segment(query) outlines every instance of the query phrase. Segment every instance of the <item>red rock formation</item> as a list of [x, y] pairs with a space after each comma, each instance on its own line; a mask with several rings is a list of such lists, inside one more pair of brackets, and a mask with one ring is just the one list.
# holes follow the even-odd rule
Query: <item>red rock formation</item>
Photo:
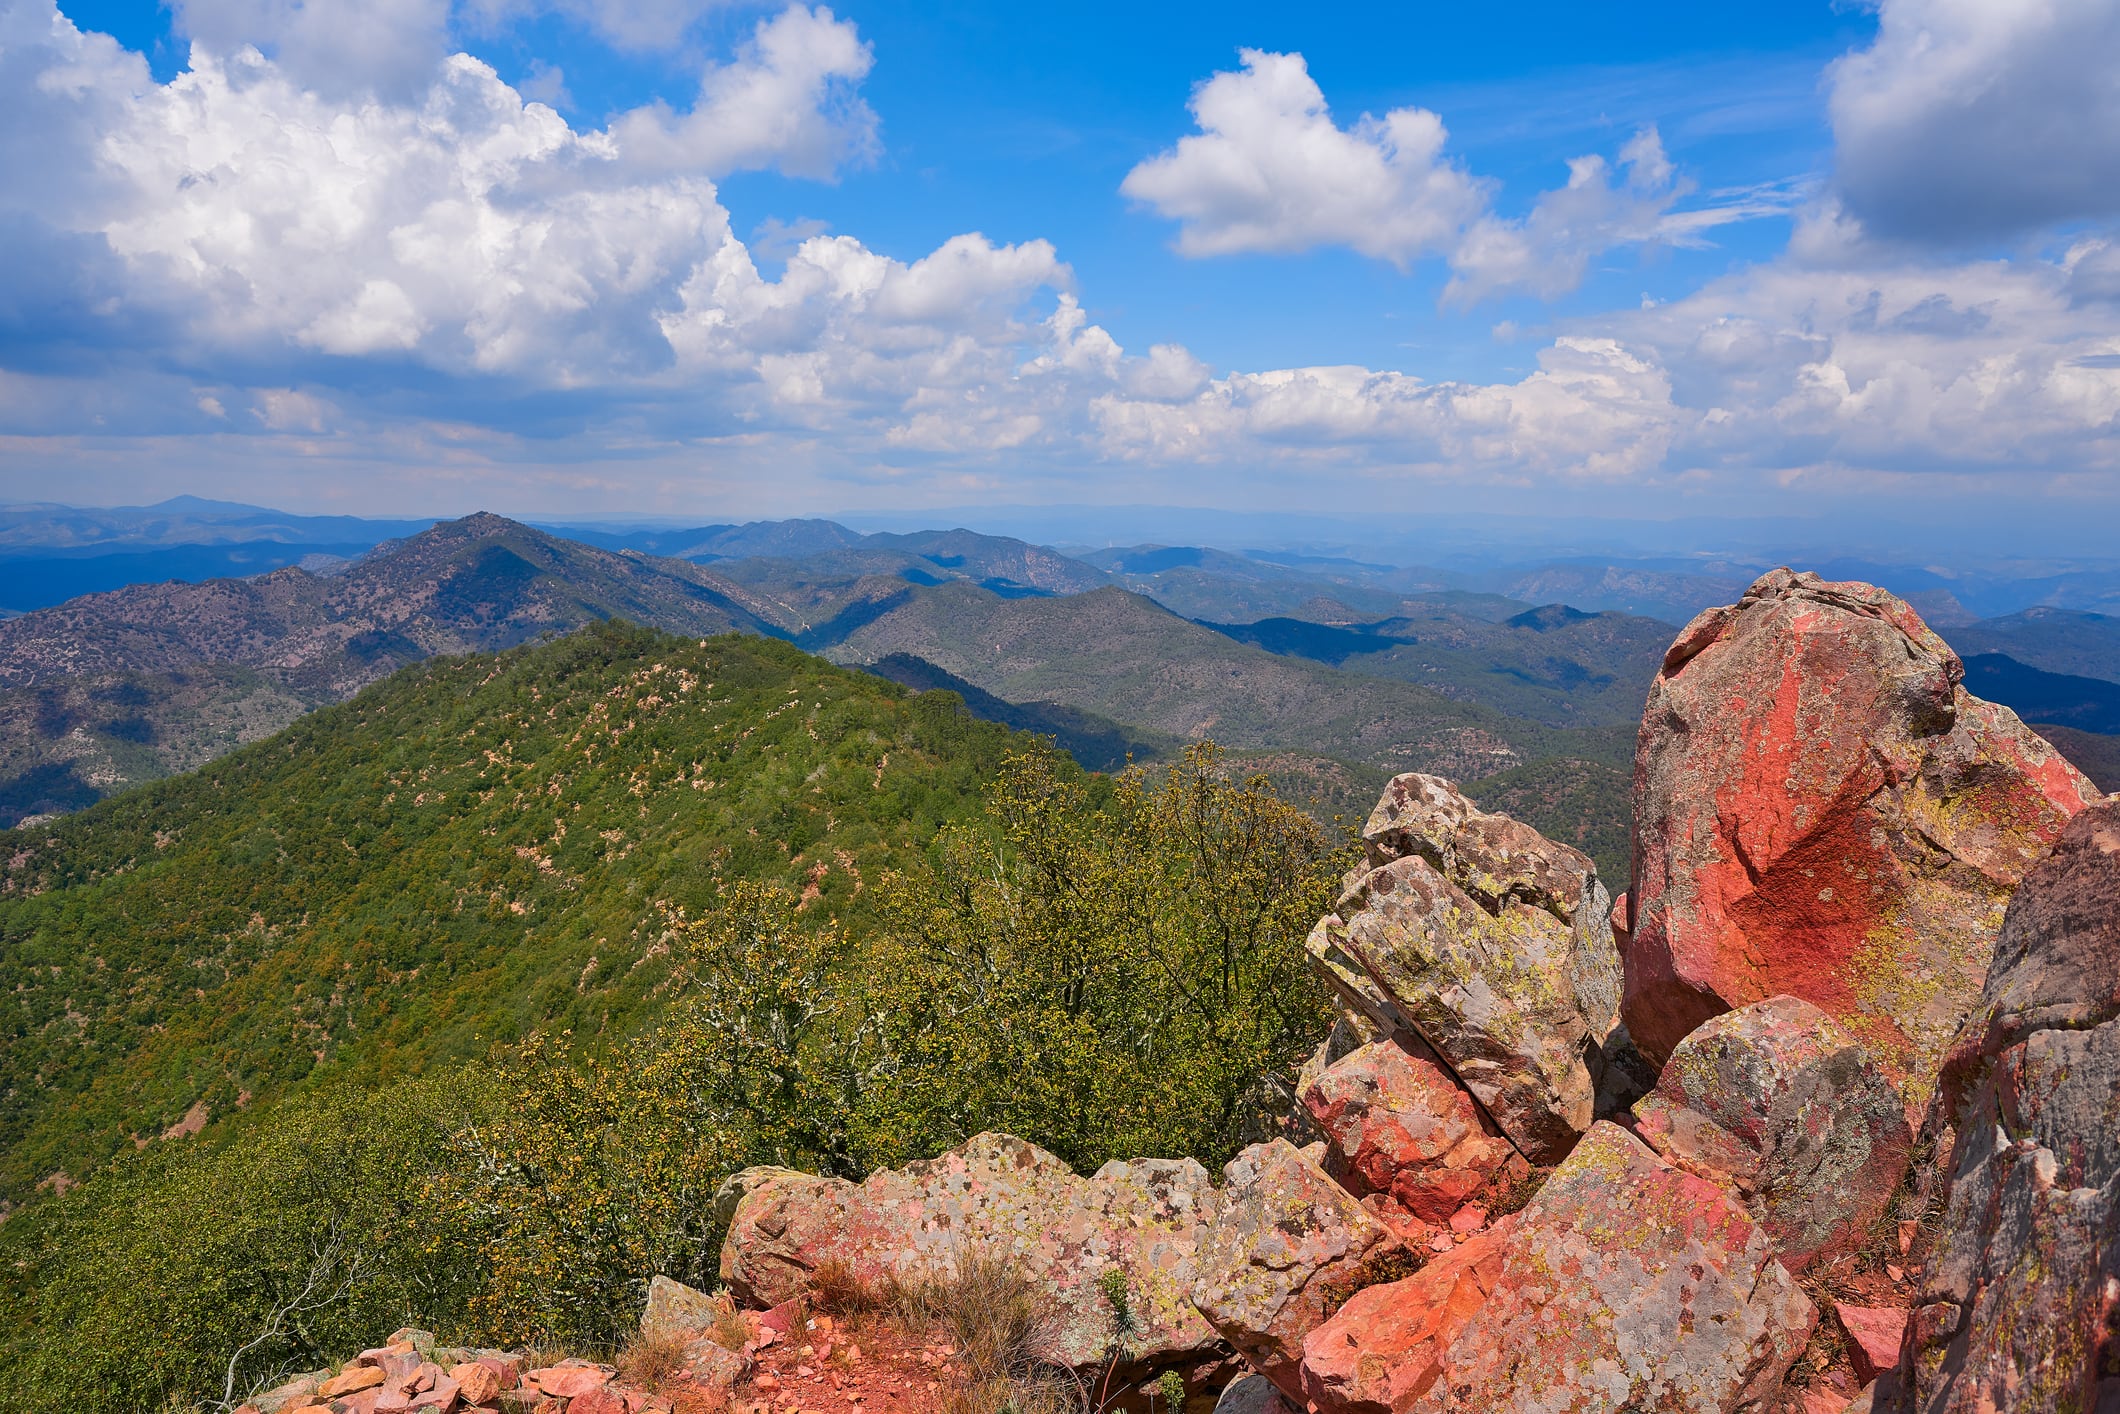
[[1388, 1199], [1393, 1208], [1427, 1224], [1443, 1225], [1516, 1155], [1510, 1145], [1484, 1125], [1471, 1097], [1433, 1064], [1411, 1055], [1394, 1042], [1382, 1041], [1359, 1048], [1321, 1072], [1302, 1093], [1303, 1103], [1327, 1142], [1324, 1169], [1360, 1199], [1375, 1195]]
[[747, 1170], [729, 1179], [718, 1201], [729, 1214], [720, 1274], [739, 1300], [760, 1308], [803, 1294], [819, 1264], [835, 1257], [865, 1281], [944, 1275], [968, 1254], [983, 1253], [1013, 1262], [1039, 1282], [1061, 1318], [1056, 1351], [1067, 1364], [1084, 1367], [1102, 1363], [1111, 1335], [1110, 1305], [1099, 1284], [1115, 1266], [1127, 1276], [1132, 1311], [1139, 1324], [1130, 1352], [1147, 1365], [1183, 1363], [1215, 1351], [1216, 1335], [1188, 1301], [1195, 1244], [1219, 1201], [1206, 1172], [1195, 1160], [1111, 1162], [1089, 1179], [1075, 1174], [1061, 1159], [1021, 1139], [989, 1132], [935, 1158], [872, 1174], [860, 1184], [773, 1168]]
[[2074, 815], [2100, 793], [2010, 712], [1964, 692], [1962, 663], [1904, 602], [1874, 587], [1776, 570], [1757, 580], [1738, 604], [1700, 614], [1670, 648], [1644, 711], [1635, 764], [1635, 868], [1622, 1014], [1636, 1044], [1657, 1062], [1710, 1016], [1781, 993], [1801, 997], [1841, 1020], [1876, 1053], [1916, 1106], [1926, 1097], [1947, 1041], [1977, 995], [2008, 894]]
[[1299, 1365], [1304, 1338], [1352, 1292], [1381, 1278], [1369, 1274], [1374, 1264], [1393, 1253], [1404, 1255], [1388, 1231], [1319, 1167], [1281, 1139], [1247, 1148], [1227, 1165], [1220, 1214], [1203, 1235], [1194, 1258], [1191, 1302], [1215, 1329], [1258, 1371], [1295, 1399], [1302, 1399]]
[[1445, 780], [1408, 773], [1392, 780], [1364, 832], [1370, 868], [1351, 874], [1335, 912], [1322, 918], [1305, 944], [1319, 973], [1384, 1033], [1426, 1048], [1475, 1099], [1522, 1156], [1534, 1163], [1558, 1163], [1594, 1119], [1606, 1048], [1615, 1035], [1619, 963], [1610, 930], [1610, 900], [1587, 857], [1505, 816], [1483, 813]]

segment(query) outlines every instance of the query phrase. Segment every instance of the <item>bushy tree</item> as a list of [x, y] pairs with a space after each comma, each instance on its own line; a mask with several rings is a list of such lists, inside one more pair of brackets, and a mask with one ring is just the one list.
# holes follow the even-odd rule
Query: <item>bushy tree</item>
[[342, 1089], [300, 1106], [290, 1106], [213, 1147], [164, 1146], [120, 1159], [89, 1182], [0, 1229], [0, 1256], [16, 1266], [4, 1312], [9, 1347], [0, 1352], [0, 1409], [153, 1409], [172, 1402], [223, 1401], [366, 1345], [407, 1321], [449, 1322], [484, 1284], [476, 1246], [430, 1198], [430, 1183], [454, 1161], [453, 1140], [493, 1099], [471, 1071], [375, 1090]]
[[999, 1128], [1033, 1139], [1085, 1169], [1115, 1157], [1190, 1154], [1217, 1163], [1235, 1149], [1243, 1095], [1264, 1074], [1289, 1068], [1326, 1026], [1324, 993], [1303, 964], [1302, 938], [1329, 901], [1347, 854], [1314, 819], [1279, 800], [1261, 779], [1231, 780], [1213, 746], [1200, 744], [1166, 769], [1125, 773], [1099, 808], [1084, 781], [1046, 753], [1010, 757], [993, 792], [987, 820], [943, 832], [932, 869], [888, 880], [886, 919], [873, 950], [864, 997], [872, 1079], [856, 1120], [855, 1150], [864, 1164], [898, 1163], [981, 1129]]

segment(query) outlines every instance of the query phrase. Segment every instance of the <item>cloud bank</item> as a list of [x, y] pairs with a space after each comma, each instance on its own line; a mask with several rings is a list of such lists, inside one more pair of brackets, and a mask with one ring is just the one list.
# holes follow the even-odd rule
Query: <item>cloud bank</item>
[[[1489, 382], [1352, 366], [1216, 370], [1174, 339], [1130, 352], [1088, 313], [1094, 297], [1048, 240], [998, 243], [969, 231], [912, 260], [890, 258], [850, 235], [770, 227], [782, 273], [768, 279], [734, 230], [716, 182], [745, 169], [825, 181], [880, 154], [880, 125], [860, 89], [878, 58], [850, 21], [801, 3], [762, 18], [728, 56], [704, 62], [690, 108], [653, 104], [580, 128], [446, 43], [448, 15], [396, 0], [369, 48], [339, 48], [346, 11], [266, 0], [192, 0], [180, 18], [194, 41], [187, 69], [160, 84], [137, 53], [76, 26], [46, 0], [0, 2], [0, 435], [15, 466], [120, 441], [440, 467], [501, 483], [520, 466], [652, 467], [665, 486], [733, 465], [791, 497], [847, 476], [916, 496], [1156, 485], [1215, 497], [1237, 476], [1268, 489], [1338, 481], [1569, 486], [1690, 494], [1702, 487], [1889, 485], [1923, 475], [2112, 496], [2120, 444], [2120, 241], [2110, 228], [2117, 122], [2041, 131], [2043, 86], [2109, 101], [2113, 77], [2083, 58], [2120, 4], [2051, 0], [2002, 25], [1969, 0], [1888, 0], [1875, 43], [1832, 66], [1827, 96], [1838, 144], [1829, 194], [1801, 216], [1786, 252], [1666, 304], [1556, 321], [1523, 376]], [[1653, 127], [1568, 164], [1566, 181], [1509, 215], [1494, 185], [1451, 156], [1443, 119], [1415, 106], [1341, 125], [1299, 55], [1250, 51], [1192, 93], [1193, 132], [1129, 172], [1122, 194], [1174, 222], [1184, 256], [1283, 255], [1336, 244], [1400, 268], [1439, 259], [1453, 305], [1509, 291], [1553, 298], [1613, 248], [1691, 241], [1739, 208], [1688, 204], [1690, 186]], [[608, 13], [616, 38], [682, 32], [700, 9], [645, 3]], [[1970, 123], [1993, 131], [1954, 167], [1893, 151], [1944, 140]], [[2018, 243], [1974, 257], [1962, 242], [2002, 229]]]

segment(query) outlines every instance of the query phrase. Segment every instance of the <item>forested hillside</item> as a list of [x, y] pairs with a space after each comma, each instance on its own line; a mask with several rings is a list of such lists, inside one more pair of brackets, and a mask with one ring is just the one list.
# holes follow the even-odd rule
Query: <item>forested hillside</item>
[[921, 696], [760, 637], [682, 638], [606, 624], [539, 648], [430, 661], [211, 765], [40, 827], [0, 835], [0, 1148], [0, 1194], [14, 1204], [60, 1173], [78, 1176], [115, 1149], [188, 1129], [318, 1077], [405, 1074], [542, 1025], [606, 1037], [639, 1025], [667, 971], [667, 929], [736, 878], [781, 881], [818, 914], [859, 914], [878, 871], [927, 846], [942, 823], [971, 813], [1011, 734], [970, 718], [944, 693]]

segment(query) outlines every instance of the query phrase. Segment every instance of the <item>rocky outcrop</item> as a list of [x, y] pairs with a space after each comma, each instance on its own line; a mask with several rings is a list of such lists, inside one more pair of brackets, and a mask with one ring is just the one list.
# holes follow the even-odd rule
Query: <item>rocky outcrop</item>
[[1220, 1215], [1202, 1236], [1195, 1254], [1191, 1300], [1200, 1313], [1259, 1372], [1299, 1402], [1302, 1397], [1299, 1366], [1304, 1338], [1359, 1288], [1412, 1269], [1409, 1261], [1394, 1268], [1391, 1258], [1406, 1256], [1395, 1239], [1326, 1173], [1283, 1140], [1248, 1147], [1226, 1166]]
[[1663, 1164], [1647, 1147], [1616, 1125], [1599, 1123], [1524, 1210], [1440, 1258], [1412, 1279], [1363, 1291], [1305, 1342], [1305, 1393], [1327, 1414], [1427, 1414], [1431, 1411], [1753, 1410], [1768, 1407], [1815, 1324], [1816, 1310], [1771, 1252], [1765, 1234], [1721, 1188]]
[[1736, 1193], [1756, 1217], [1783, 1264], [1799, 1273], [1817, 1260], [1856, 1250], [1883, 1212], [1908, 1164], [1913, 1138], [1899, 1094], [1861, 1042], [1818, 1008], [1795, 997], [1775, 997], [1706, 1022], [1676, 1047], [1653, 1093], [1636, 1105], [1637, 1133], [1666, 1159]]
[[1723, 1012], [1777, 995], [1797, 995], [1836, 1017], [1868, 1045], [1917, 1107], [1926, 1096], [1949, 1038], [1978, 995], [2009, 892], [2097, 790], [2009, 711], [1966, 693], [1960, 660], [1903, 601], [1871, 586], [1776, 570], [1760, 578], [1737, 604], [1704, 612], [1683, 630], [1667, 654], [1644, 711], [1635, 762], [1635, 842], [1622, 1015], [1636, 1045], [1659, 1063], [1698, 1025]]
[[2047, 860], [2030, 872], [2009, 907], [1979, 1004], [1947, 1061], [1941, 1099], [1953, 1116], [1958, 1137], [1944, 1212], [1898, 1368], [1879, 1381], [1874, 1407], [1883, 1414], [1956, 1414], [1960, 1411], [2105, 1411], [2120, 1407], [2120, 803], [2107, 803], [2076, 816]]
[[1366, 826], [1367, 868], [1352, 876], [1335, 912], [1322, 919], [1306, 943], [1316, 964], [1349, 1003], [1400, 1040], [1427, 1047], [1525, 1157], [1535, 1163], [1553, 1163], [1565, 1155], [1594, 1118], [1598, 1080], [1617, 1011], [1618, 959], [1610, 931], [1610, 900], [1587, 857], [1505, 816], [1486, 814], [1440, 778], [1409, 773], [1394, 779]]
[[771, 1307], [803, 1293], [820, 1264], [837, 1259], [858, 1281], [917, 1280], [947, 1275], [976, 1253], [1004, 1259], [1026, 1271], [1049, 1293], [1060, 1316], [1057, 1357], [1075, 1366], [1104, 1362], [1116, 1335], [1111, 1302], [1099, 1286], [1109, 1269], [1123, 1273], [1135, 1329], [1125, 1353], [1129, 1363], [1176, 1364], [1216, 1349], [1216, 1334], [1189, 1302], [1195, 1247], [1219, 1201], [1206, 1171], [1195, 1161], [1144, 1160], [1107, 1164], [1092, 1178], [1079, 1177], [1061, 1159], [1018, 1138], [982, 1133], [935, 1159], [877, 1172], [860, 1184], [775, 1169], [748, 1169], [730, 1179], [719, 1202], [729, 1219], [720, 1275], [737, 1298], [751, 1306]]
[[1525, 1167], [1511, 1146], [1485, 1124], [1470, 1096], [1436, 1066], [1414, 1056], [1392, 1041], [1363, 1045], [1320, 1072], [1303, 1092], [1302, 1100], [1316, 1128], [1326, 1139], [1324, 1170], [1358, 1198], [1377, 1198], [1391, 1216], [1440, 1227], [1513, 1161], [1520, 1173]]

